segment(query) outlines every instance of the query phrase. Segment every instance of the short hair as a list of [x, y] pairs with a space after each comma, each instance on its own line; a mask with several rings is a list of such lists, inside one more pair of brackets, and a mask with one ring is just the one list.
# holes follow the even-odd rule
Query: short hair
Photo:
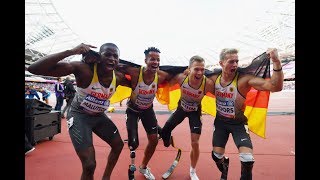
[[220, 60], [218, 61], [220, 61], [224, 60], [227, 54], [237, 54], [239, 51], [237, 49], [233, 48], [226, 48], [222, 49], [222, 50], [220, 54]]
[[150, 47], [144, 51], [145, 57], [147, 57], [147, 55], [151, 52], [156, 52], [161, 53], [159, 49], [155, 47]]
[[104, 44], [100, 46], [99, 52], [101, 53], [102, 49], [107, 46], [110, 46], [115, 48], [118, 49], [118, 50], [120, 54], [120, 51], [118, 47], [116, 47], [118, 46], [113, 43], [104, 43]]
[[196, 61], [197, 62], [204, 62], [205, 64], [205, 62], [204, 58], [201, 57], [197, 55], [193, 56], [192, 56], [189, 61], [189, 67], [190, 67], [192, 63]]

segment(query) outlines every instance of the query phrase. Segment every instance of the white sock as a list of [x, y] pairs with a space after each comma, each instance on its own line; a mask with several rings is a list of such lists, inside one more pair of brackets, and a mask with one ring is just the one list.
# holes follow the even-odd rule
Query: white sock
[[195, 172], [196, 170], [194, 167], [193, 169], [190, 165], [190, 172]]

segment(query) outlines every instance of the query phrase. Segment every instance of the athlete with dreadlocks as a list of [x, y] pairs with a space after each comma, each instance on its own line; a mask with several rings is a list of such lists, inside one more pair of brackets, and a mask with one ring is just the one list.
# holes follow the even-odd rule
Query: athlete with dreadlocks
[[[154, 175], [151, 173], [150, 169], [147, 165], [155, 151], [156, 147], [158, 143], [158, 134], [161, 129], [158, 124], [153, 107], [153, 102], [158, 88], [158, 84], [160, 84], [165, 81], [168, 81], [174, 76], [166, 72], [159, 70], [160, 60], [160, 50], [154, 47], [150, 47], [144, 51], [145, 56], [145, 60], [146, 66], [142, 66], [139, 68], [126, 65], [118, 65], [117, 70], [122, 72], [131, 76], [131, 84], [132, 92], [130, 97], [127, 103], [126, 116], [126, 124], [128, 136], [128, 145], [131, 152], [130, 156], [134, 162], [135, 155], [135, 151], [139, 145], [138, 130], [138, 120], [140, 119], [142, 123], [147, 134], [148, 144], [145, 150], [143, 159], [141, 164], [139, 168], [139, 172], [143, 174], [147, 179], [155, 179]], [[135, 171], [135, 167], [131, 167], [131, 171]]]

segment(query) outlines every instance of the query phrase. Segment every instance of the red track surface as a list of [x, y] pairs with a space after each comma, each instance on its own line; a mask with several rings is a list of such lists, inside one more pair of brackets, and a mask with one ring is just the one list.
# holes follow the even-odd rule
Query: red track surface
[[[262, 180], [278, 179], [295, 180], [295, 115], [276, 115], [267, 117], [267, 124], [266, 139], [263, 139], [251, 133], [254, 149], [254, 156], [256, 161], [253, 170], [253, 179]], [[81, 173], [81, 164], [73, 148], [66, 126], [66, 120], [62, 119], [62, 132], [54, 136], [53, 140], [45, 139], [37, 144], [35, 150], [31, 153], [25, 156], [25, 179], [28, 180], [79, 180]], [[220, 179], [220, 173], [213, 161], [211, 155], [212, 126], [214, 119], [212, 116], [204, 115], [202, 134], [200, 140], [200, 157], [197, 166], [197, 174], [200, 179]], [[182, 155], [179, 164], [170, 179], [189, 179], [189, 171], [190, 161], [189, 154], [191, 146], [190, 143], [190, 132], [187, 118], [181, 124], [174, 129], [173, 134], [175, 138], [176, 146], [182, 148]], [[171, 147], [165, 148], [162, 141], [160, 140], [155, 153], [148, 165], [157, 179], [161, 179], [161, 175], [165, 172], [175, 158], [176, 150]], [[273, 108], [273, 112], [294, 112], [294, 92], [283, 95], [275, 93], [271, 95], [269, 106], [269, 110]], [[96, 154], [97, 166], [95, 172], [95, 179], [101, 179], [106, 163], [110, 147], [96, 136], [94, 136], [94, 143]], [[228, 179], [233, 180], [239, 179], [240, 175], [240, 163], [237, 150], [233, 141], [232, 136], [230, 136], [226, 149], [226, 154], [230, 159], [230, 163]], [[130, 160], [127, 144], [126, 143], [111, 178], [122, 180], [128, 179], [127, 175], [127, 171]], [[146, 134], [141, 123], [139, 123], [139, 137], [140, 145], [136, 151], [136, 164], [138, 165], [142, 162], [143, 151], [147, 143]], [[126, 133], [124, 114], [110, 113], [112, 119], [117, 126], [123, 139], [127, 137]], [[162, 127], [170, 114], [157, 115], [160, 124]], [[135, 176], [137, 180], [141, 179], [145, 179], [137, 170]]]

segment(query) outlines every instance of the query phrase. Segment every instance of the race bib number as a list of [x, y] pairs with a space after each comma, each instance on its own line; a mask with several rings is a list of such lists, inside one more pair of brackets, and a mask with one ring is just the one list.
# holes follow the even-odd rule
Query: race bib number
[[136, 105], [141, 109], [145, 109], [149, 108], [152, 104], [153, 102], [153, 98], [142, 98], [138, 96], [135, 102]]
[[198, 103], [194, 102], [187, 102], [183, 100], [181, 100], [181, 104], [182, 108], [186, 111], [197, 111], [198, 109]]
[[97, 113], [106, 111], [110, 104], [110, 100], [100, 99], [89, 94], [88, 94], [81, 103], [80, 106], [84, 108], [86, 110], [90, 112], [94, 112]]
[[233, 117], [231, 118], [235, 117], [235, 113], [234, 102], [232, 101], [218, 101], [217, 104], [217, 109], [221, 114], [226, 116], [229, 117]]

